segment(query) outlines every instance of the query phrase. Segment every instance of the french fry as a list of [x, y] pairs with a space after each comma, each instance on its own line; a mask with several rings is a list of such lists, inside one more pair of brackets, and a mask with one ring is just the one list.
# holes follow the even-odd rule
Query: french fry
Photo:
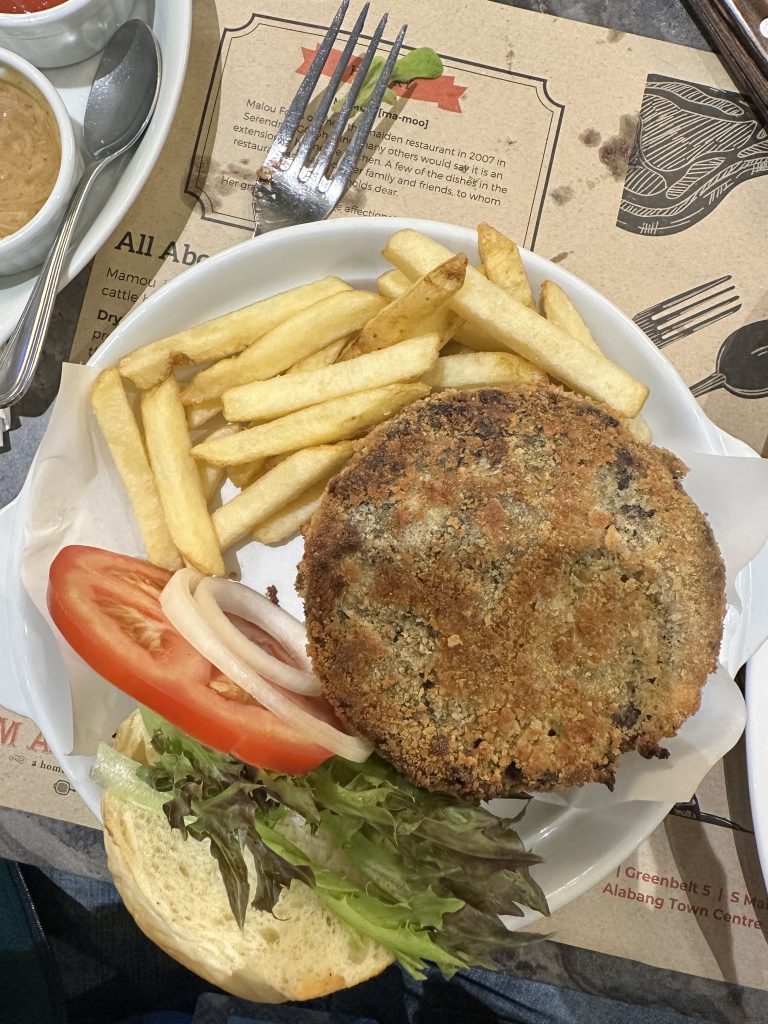
[[458, 341], [454, 339], [447, 343], [441, 350], [441, 356], [455, 355], [460, 354], [465, 354], [473, 352], [474, 350]]
[[262, 474], [273, 467], [280, 460], [286, 456], [282, 455], [263, 459], [257, 459], [252, 462], [228, 466], [225, 474], [239, 490], [243, 490], [255, 481]]
[[276, 465], [233, 499], [222, 506], [213, 513], [212, 520], [222, 549], [226, 549], [250, 533], [256, 525], [274, 514], [301, 495], [306, 489], [321, 479], [326, 479], [345, 463], [353, 452], [354, 446], [350, 441], [337, 444], [309, 448], [295, 452]]
[[[155, 388], [143, 393], [141, 407], [149, 458], [170, 535], [185, 560], [199, 571], [209, 575], [224, 575], [224, 566], [215, 531], [211, 521], [198, 468], [190, 454], [191, 446], [184, 409], [179, 398], [179, 385], [172, 375]], [[226, 443], [234, 438], [224, 438], [206, 443], [213, 444]]]
[[171, 538], [141, 433], [118, 372], [115, 368], [103, 370], [96, 379], [91, 392], [91, 404], [102, 432], [124, 485], [141, 533], [149, 560], [156, 565], [169, 570], [181, 568], [183, 564], [179, 551]]
[[428, 394], [429, 388], [422, 384], [394, 384], [334, 399], [293, 413], [274, 421], [258, 425], [242, 431], [233, 437], [215, 441], [206, 441], [191, 450], [194, 457], [216, 465], [233, 465], [269, 456], [352, 438], [392, 415], [411, 402]]
[[[197, 466], [201, 481], [204, 496], [207, 504], [209, 504], [214, 495], [220, 488], [226, 475], [225, 470], [221, 467], [211, 466], [198, 461]], [[230, 436], [243, 428], [238, 424], [224, 424], [209, 435], [209, 439], [213, 439]]]
[[293, 364], [286, 372], [290, 374], [304, 372], [321, 368], [335, 363], [344, 348], [355, 335], [338, 339], [330, 344]]
[[393, 301], [403, 294], [411, 286], [411, 282], [405, 274], [396, 269], [392, 269], [380, 275], [377, 279], [377, 290], [381, 296], [385, 298], [389, 301]]
[[386, 304], [380, 296], [364, 291], [348, 290], [333, 295], [316, 303], [284, 321], [238, 355], [220, 361], [197, 374], [182, 393], [182, 400], [186, 406], [217, 398], [230, 388], [257, 380], [267, 379], [286, 370], [297, 361], [358, 330]]
[[214, 399], [208, 402], [203, 402], [198, 405], [188, 407], [187, 412], [187, 422], [190, 430], [195, 430], [200, 428], [222, 412], [222, 407], [220, 399]]
[[599, 347], [589, 329], [574, 305], [564, 290], [554, 282], [548, 280], [543, 282], [540, 288], [540, 301], [542, 312], [545, 317], [572, 337], [594, 351], [600, 351]]
[[477, 228], [478, 238], [478, 247], [485, 274], [489, 280], [496, 284], [518, 301], [531, 309], [536, 309], [530, 285], [516, 243], [488, 223], [480, 223]]
[[[567, 294], [559, 285], [551, 281], [543, 281], [540, 290], [540, 301], [543, 313], [548, 319], [582, 344], [596, 352], [601, 351], [591, 332]], [[651, 443], [652, 437], [650, 429], [642, 416], [639, 414], [634, 417], [624, 418], [623, 423], [636, 439], [647, 443]]]
[[[472, 268], [468, 266], [464, 287], [449, 300], [455, 312], [509, 349], [538, 366], [573, 389], [603, 402], [628, 418], [638, 414], [648, 394], [648, 388], [601, 354], [573, 341], [567, 334], [534, 311], [521, 304]], [[383, 255], [411, 278], [417, 278], [450, 256], [449, 250], [414, 230], [406, 229], [391, 236]]]
[[[457, 335], [455, 334], [462, 324], [461, 318], [456, 315], [446, 304], [414, 326], [413, 336], [420, 336], [435, 333], [440, 337], [441, 348]], [[406, 276], [397, 270], [392, 270], [378, 277], [377, 284], [377, 289], [382, 296], [392, 301], [396, 299], [410, 288], [411, 283]], [[349, 358], [355, 355], [354, 349], [352, 345], [341, 358]]]
[[638, 416], [623, 420], [624, 426], [635, 439], [644, 443], [651, 443], [652, 439], [652, 433], [645, 419], [639, 414]]
[[418, 379], [431, 368], [437, 358], [439, 347], [439, 338], [436, 334], [402, 341], [392, 346], [317, 370], [258, 381], [226, 391], [222, 397], [225, 418], [230, 421], [273, 420], [303, 408], [316, 405], [343, 396], [390, 384]]
[[[398, 269], [394, 268], [381, 274], [377, 279], [377, 290], [381, 296], [391, 301], [397, 298], [410, 288], [412, 284], [411, 279]], [[484, 275], [484, 269], [479, 265], [474, 268], [480, 273]]]
[[252, 462], [227, 467], [226, 474], [234, 485], [242, 490], [249, 486], [264, 469], [266, 460], [262, 459], [258, 459]]
[[274, 545], [282, 543], [297, 534], [310, 519], [320, 504], [327, 485], [327, 480], [323, 479], [304, 492], [300, 496], [260, 523], [253, 532], [253, 538], [264, 545]]
[[210, 504], [214, 496], [219, 490], [226, 477], [226, 473], [223, 468], [210, 466], [203, 463], [198, 463], [198, 470], [200, 477], [203, 494], [207, 505]]
[[473, 388], [524, 383], [533, 386], [544, 384], [548, 381], [547, 375], [513, 353], [505, 352], [469, 352], [465, 354], [448, 355], [438, 358], [433, 368], [421, 378], [422, 383], [428, 384], [433, 390]]
[[462, 253], [450, 258], [417, 280], [404, 292], [375, 315], [363, 328], [357, 341], [351, 348], [352, 354], [358, 355], [388, 347], [406, 338], [415, 336], [415, 329], [428, 317], [439, 311], [462, 286], [467, 265], [467, 259]]
[[[440, 334], [447, 344], [451, 338], [463, 345], [476, 351], [499, 351], [500, 347], [498, 342], [484, 335], [482, 331], [466, 323], [447, 306], [443, 308], [421, 323], [415, 331], [415, 335], [435, 332]], [[396, 268], [381, 275], [377, 280], [377, 288], [380, 294], [386, 298], [394, 300], [411, 286], [408, 277]]]
[[167, 377], [175, 366], [199, 363], [232, 355], [241, 351], [282, 322], [308, 306], [330, 295], [350, 289], [346, 283], [335, 277], [327, 277], [268, 298], [144, 346], [125, 356], [118, 363], [119, 373], [141, 389], [153, 387]]
[[467, 347], [479, 352], [488, 352], [509, 351], [509, 349], [497, 340], [488, 336], [480, 326], [462, 321], [461, 325], [454, 335], [455, 339]]

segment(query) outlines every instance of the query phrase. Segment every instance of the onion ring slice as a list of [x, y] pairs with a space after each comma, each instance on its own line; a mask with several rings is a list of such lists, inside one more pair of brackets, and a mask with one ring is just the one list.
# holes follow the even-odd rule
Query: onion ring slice
[[[319, 695], [321, 691], [320, 681], [314, 673], [287, 663], [274, 656], [244, 635], [230, 620], [225, 613], [234, 614], [254, 624], [274, 639], [277, 644], [296, 663], [303, 664], [308, 661], [305, 649], [306, 635], [301, 624], [286, 612], [272, 604], [268, 599], [237, 582], [220, 578], [205, 577], [201, 580], [194, 591], [194, 599], [207, 622], [231, 653], [243, 661], [271, 682], [287, 690], [311, 696]], [[297, 643], [296, 626], [303, 635], [303, 642]], [[278, 610], [280, 616], [272, 615], [273, 610]]]
[[287, 723], [308, 739], [335, 754], [353, 762], [362, 763], [370, 756], [372, 746], [360, 738], [343, 732], [328, 721], [326, 716], [331, 712], [330, 706], [324, 707], [324, 701], [281, 690], [231, 653], [204, 617], [193, 595], [203, 577], [193, 569], [180, 569], [172, 576], [161, 593], [160, 602], [166, 616], [181, 635], [218, 669], [268, 710]]

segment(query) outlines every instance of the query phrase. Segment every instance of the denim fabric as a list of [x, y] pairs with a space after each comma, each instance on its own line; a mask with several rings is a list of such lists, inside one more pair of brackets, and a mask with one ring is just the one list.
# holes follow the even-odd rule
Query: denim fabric
[[640, 1007], [612, 999], [601, 998], [508, 973], [477, 970], [462, 972], [447, 983], [436, 970], [422, 983], [415, 982], [397, 967], [355, 988], [307, 1003], [270, 1006], [248, 1003], [216, 991], [165, 955], [137, 929], [110, 883], [26, 867], [23, 872], [61, 974], [67, 1003], [68, 1024], [197, 1024], [241, 1024], [266, 1021], [289, 1024], [489, 1024], [711, 1024], [707, 1019], [662, 1008]]
[[39, 924], [21, 873], [17, 864], [0, 859], [0, 1024], [64, 1024], [65, 1018], [64, 1002], [52, 953]]
[[24, 876], [60, 971], [66, 1002], [68, 1024], [110, 1024], [143, 1014], [167, 1010], [192, 1014], [199, 995], [212, 987], [173, 961], [143, 935], [125, 909], [114, 886], [109, 883], [51, 871], [48, 876], [35, 868], [23, 867]]
[[207, 994], [200, 997], [193, 1024], [254, 1024], [273, 1022], [280, 1024], [442, 1024], [601, 1024], [711, 1024], [706, 1020], [663, 1009], [637, 1007], [621, 1001], [604, 999], [499, 972], [477, 970], [462, 972], [447, 983], [436, 971], [423, 983], [415, 982], [395, 966], [379, 977], [356, 988], [306, 1003], [272, 1006], [252, 1004], [223, 995]]
[[193, 1018], [188, 1014], [171, 1011], [145, 1014], [138, 1016], [134, 1016], [119, 1023], [121, 1024], [193, 1024]]

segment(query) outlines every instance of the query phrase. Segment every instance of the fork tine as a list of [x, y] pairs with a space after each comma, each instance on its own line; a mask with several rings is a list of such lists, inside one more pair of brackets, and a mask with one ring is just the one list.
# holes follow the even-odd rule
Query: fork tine
[[716, 303], [685, 318], [676, 323], [669, 325], [668, 330], [675, 331], [692, 323], [709, 323], [709, 320], [702, 321], [701, 318], [721, 310], [731, 311], [735, 311], [741, 307], [739, 295], [729, 296], [729, 297], [718, 303]]
[[305, 112], [347, 11], [349, 0], [343, 0], [321, 44], [289, 107], [284, 119], [277, 131], [271, 147], [264, 161], [264, 166], [278, 166], [286, 152]]
[[356, 46], [370, 7], [370, 3], [365, 3], [351, 32], [344, 50], [316, 112], [312, 122], [304, 134], [292, 159], [291, 169], [297, 174], [303, 166], [325, 124], [326, 118], [339, 86]]
[[328, 190], [329, 196], [338, 198], [347, 187], [358, 160], [372, 127], [385, 91], [388, 86], [408, 25], [403, 25], [394, 43], [368, 103], [359, 121], [345, 153], [339, 162]]
[[633, 318], [634, 323], [641, 327], [645, 327], [645, 325], [653, 325], [654, 322], [649, 315], [648, 310], [643, 310], [636, 314]]
[[692, 288], [653, 305], [642, 311], [638, 316], [645, 314], [652, 315], [662, 312], [676, 304], [701, 293], [713, 287], [717, 287], [722, 284], [732, 279], [731, 275], [725, 275], [721, 277]]
[[331, 132], [330, 136], [322, 148], [313, 165], [308, 179], [309, 185], [316, 188], [332, 159], [341, 138], [345, 130], [356, 100], [377, 50], [388, 18], [386, 13], [379, 23], [372, 37], [368, 48], [358, 68], [342, 107]]
[[695, 323], [681, 330], [673, 332], [670, 336], [662, 335], [661, 340], [656, 341], [657, 347], [662, 348], [669, 344], [680, 340], [737, 312], [741, 309], [741, 302], [736, 305], [722, 310], [716, 314], [703, 321]]
[[[714, 293], [703, 295], [687, 305], [677, 308], [661, 316], [653, 316], [652, 320], [659, 328], [668, 325], [674, 329], [675, 324], [673, 322], [689, 311], [731, 292], [735, 292], [735, 285], [730, 286]], [[711, 307], [707, 307], [693, 316], [708, 312]], [[730, 301], [730, 298], [739, 298], [735, 295], [729, 297], [726, 301]]]

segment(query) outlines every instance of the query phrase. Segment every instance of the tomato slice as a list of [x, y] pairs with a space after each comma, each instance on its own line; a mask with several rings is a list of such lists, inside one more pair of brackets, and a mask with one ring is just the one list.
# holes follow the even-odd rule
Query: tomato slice
[[[292, 774], [302, 774], [331, 756], [324, 748], [310, 742], [273, 713], [256, 704], [224, 676], [174, 629], [163, 612], [158, 598], [171, 574], [142, 560], [93, 547], [74, 545], [63, 548], [54, 560], [49, 571], [48, 607], [54, 622], [71, 647], [101, 676], [193, 737], [221, 752], [231, 753], [252, 765]], [[249, 634], [256, 637], [257, 626]]]

